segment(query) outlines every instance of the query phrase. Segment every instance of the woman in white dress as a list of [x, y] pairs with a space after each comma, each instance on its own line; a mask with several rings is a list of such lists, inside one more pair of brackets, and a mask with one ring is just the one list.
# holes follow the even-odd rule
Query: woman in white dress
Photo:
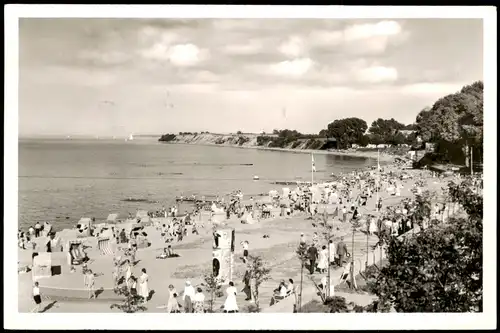
[[328, 267], [328, 251], [326, 246], [324, 245], [323, 244], [322, 249], [319, 253], [318, 267], [321, 273], [324, 273]]
[[180, 313], [179, 304], [177, 298], [178, 294], [176, 290], [173, 285], [169, 285], [169, 297], [167, 305], [167, 313]]
[[369, 229], [369, 233], [370, 235], [374, 235], [375, 232], [377, 232], [377, 225], [375, 217], [372, 216], [370, 220]]
[[234, 313], [239, 311], [236, 298], [237, 290], [234, 286], [234, 285], [233, 281], [229, 282], [229, 286], [226, 290], [227, 297], [224, 304], [224, 313]]
[[144, 299], [144, 303], [147, 303], [147, 298], [148, 300], [149, 294], [148, 281], [149, 277], [146, 273], [146, 269], [144, 267], [142, 270], [142, 274], [139, 279], [139, 286], [138, 295], [143, 297]]

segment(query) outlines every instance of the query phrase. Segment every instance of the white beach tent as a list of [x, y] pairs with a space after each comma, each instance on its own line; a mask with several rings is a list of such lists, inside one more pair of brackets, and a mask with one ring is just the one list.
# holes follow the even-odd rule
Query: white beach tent
[[78, 237], [85, 237], [90, 236], [91, 229], [92, 225], [92, 221], [91, 218], [82, 217], [79, 221], [78, 221], [76, 230], [77, 228], [78, 234], [77, 232]]

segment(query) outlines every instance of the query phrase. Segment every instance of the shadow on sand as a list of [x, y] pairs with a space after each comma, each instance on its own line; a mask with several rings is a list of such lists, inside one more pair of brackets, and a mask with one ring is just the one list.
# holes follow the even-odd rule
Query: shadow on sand
[[102, 288], [100, 288], [95, 291], [95, 298], [98, 298], [99, 295], [103, 293], [104, 289], [105, 288], [100, 287]]
[[38, 312], [43, 313], [51, 309], [57, 302], [58, 301], [53, 301], [47, 305], [41, 310]]
[[154, 290], [150, 290], [149, 294], [147, 298], [147, 301], [150, 301], [155, 293], [155, 292]]

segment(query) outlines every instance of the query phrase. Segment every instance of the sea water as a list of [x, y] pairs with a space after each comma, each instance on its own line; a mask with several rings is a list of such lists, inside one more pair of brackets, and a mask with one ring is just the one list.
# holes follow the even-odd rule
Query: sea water
[[[19, 139], [19, 227], [25, 228], [38, 222], [49, 221], [58, 229], [74, 226], [81, 217], [94, 217], [98, 220], [105, 220], [109, 213], [119, 213], [123, 218], [139, 209], [154, 210], [173, 205], [177, 196], [223, 196], [240, 189], [246, 198], [268, 192], [272, 189], [280, 190], [288, 186], [271, 184], [275, 181], [311, 181], [311, 158], [310, 154], [227, 147], [160, 143], [154, 139], [127, 141], [122, 140], [72, 139]], [[377, 164], [375, 160], [357, 157], [326, 155], [314, 154], [316, 170], [314, 177], [315, 181], [331, 179], [331, 175]], [[131, 202], [126, 199], [138, 199], [143, 201]], [[252, 180], [257, 174], [259, 181]]]

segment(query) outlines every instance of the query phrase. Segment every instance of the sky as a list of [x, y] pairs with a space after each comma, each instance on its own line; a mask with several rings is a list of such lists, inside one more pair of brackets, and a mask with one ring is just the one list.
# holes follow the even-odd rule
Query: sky
[[103, 135], [154, 134], [209, 131], [218, 133], [271, 131], [275, 129], [295, 129], [303, 133], [317, 133], [335, 119], [358, 116], [369, 124], [377, 118], [393, 118], [405, 124], [413, 123], [417, 113], [441, 97], [457, 91], [463, 86], [483, 79], [483, 28], [481, 19], [383, 19], [375, 20], [329, 19], [128, 19], [20, 18], [19, 26], [19, 136], [46, 135]]

